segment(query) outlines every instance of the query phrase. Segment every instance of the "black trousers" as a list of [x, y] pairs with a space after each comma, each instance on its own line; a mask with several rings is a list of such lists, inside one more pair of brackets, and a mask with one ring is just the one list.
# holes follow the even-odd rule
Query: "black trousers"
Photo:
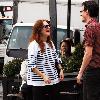
[[34, 86], [28, 85], [26, 83], [22, 85], [24, 86], [21, 87], [21, 92], [24, 100], [33, 100], [32, 97], [33, 99], [32, 87]]
[[33, 90], [33, 100], [59, 100], [59, 95], [60, 97], [59, 91], [58, 84], [56, 84], [54, 85], [40, 86], [34, 86], [32, 90]]
[[100, 100], [100, 68], [92, 68], [90, 69], [91, 68], [87, 69], [88, 70], [84, 73], [83, 80], [83, 100]]

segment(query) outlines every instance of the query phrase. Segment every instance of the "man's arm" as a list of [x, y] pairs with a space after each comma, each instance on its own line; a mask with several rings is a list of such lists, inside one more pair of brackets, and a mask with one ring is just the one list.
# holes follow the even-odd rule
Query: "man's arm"
[[77, 77], [77, 83], [81, 83], [81, 80], [83, 73], [88, 65], [92, 57], [92, 55], [93, 47], [89, 46], [86, 46], [85, 49], [85, 51], [82, 63], [79, 73]]

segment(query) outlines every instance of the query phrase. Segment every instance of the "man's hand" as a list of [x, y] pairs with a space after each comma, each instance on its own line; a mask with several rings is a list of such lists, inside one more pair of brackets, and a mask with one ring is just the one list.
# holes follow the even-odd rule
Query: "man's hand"
[[80, 72], [77, 77], [76, 76], [77, 82], [78, 84], [82, 84], [81, 79], [82, 81], [82, 74]]

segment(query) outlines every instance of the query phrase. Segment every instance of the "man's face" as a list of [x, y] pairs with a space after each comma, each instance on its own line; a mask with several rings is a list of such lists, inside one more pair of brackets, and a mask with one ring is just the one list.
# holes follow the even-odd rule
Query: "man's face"
[[82, 20], [82, 22], [86, 23], [88, 15], [87, 12], [87, 10], [84, 10], [84, 6], [82, 6], [80, 11], [80, 15]]

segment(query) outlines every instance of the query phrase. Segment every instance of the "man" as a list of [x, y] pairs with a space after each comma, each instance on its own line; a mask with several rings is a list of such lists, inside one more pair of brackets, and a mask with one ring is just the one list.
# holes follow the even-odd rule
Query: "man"
[[83, 100], [100, 100], [100, 25], [97, 21], [96, 19], [98, 15], [99, 8], [95, 1], [86, 1], [82, 3], [82, 10], [80, 11], [82, 19], [83, 20], [81, 21], [86, 23], [85, 27], [86, 27], [84, 34], [84, 49], [85, 47], [84, 55], [81, 67], [80, 66], [80, 70], [77, 77], [77, 83], [81, 84], [81, 80], [83, 77]]

